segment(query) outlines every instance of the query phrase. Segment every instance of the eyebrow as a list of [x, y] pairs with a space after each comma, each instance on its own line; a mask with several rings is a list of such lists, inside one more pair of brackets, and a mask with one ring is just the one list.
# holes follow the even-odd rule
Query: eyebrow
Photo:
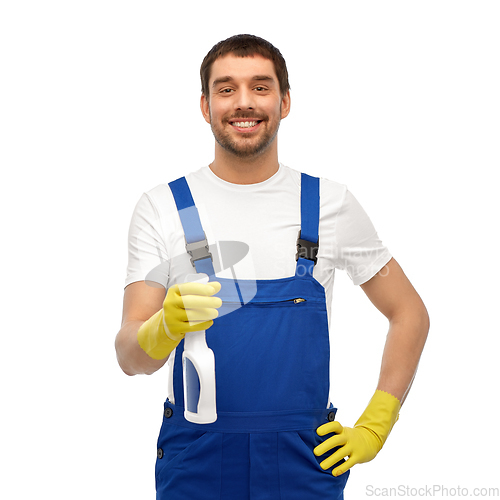
[[[218, 84], [234, 81], [234, 78], [230, 76], [226, 76], [215, 79], [212, 85], [212, 88], [215, 88]], [[265, 81], [274, 82], [274, 78], [268, 75], [254, 75], [256, 76], [252, 77], [252, 81]]]

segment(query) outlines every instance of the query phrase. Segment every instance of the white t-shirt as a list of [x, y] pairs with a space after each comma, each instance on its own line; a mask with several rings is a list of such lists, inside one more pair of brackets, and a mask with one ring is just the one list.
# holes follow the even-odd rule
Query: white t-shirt
[[[278, 172], [264, 182], [249, 185], [233, 184], [220, 179], [206, 166], [186, 176], [204, 230], [212, 252], [217, 251], [222, 242], [241, 242], [245, 255], [237, 262], [226, 262], [223, 254], [221, 258], [226, 268], [216, 274], [220, 277], [255, 280], [277, 279], [294, 276], [296, 267], [296, 246], [300, 223], [300, 172], [281, 164]], [[379, 238], [373, 225], [364, 210], [344, 185], [320, 178], [320, 212], [318, 261], [314, 268], [314, 276], [325, 288], [329, 316], [335, 268], [345, 270], [356, 286], [368, 281], [390, 260], [391, 255]], [[173, 284], [185, 281], [185, 276], [195, 271], [186, 252], [184, 234], [174, 199], [168, 184], [162, 184], [142, 195], [134, 210], [129, 231], [129, 258], [125, 285], [144, 280], [152, 284], [157, 283], [167, 288]]]

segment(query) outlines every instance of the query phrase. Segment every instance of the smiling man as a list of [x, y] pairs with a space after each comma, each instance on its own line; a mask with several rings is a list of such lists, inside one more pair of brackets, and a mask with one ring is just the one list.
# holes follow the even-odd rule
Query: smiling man
[[[258, 161], [262, 165], [272, 158], [277, 159], [277, 143], [276, 138], [281, 120], [288, 115], [290, 108], [289, 90], [282, 96], [277, 76], [272, 61], [258, 54], [245, 58], [230, 53], [212, 62], [210, 91], [202, 95], [201, 102], [202, 112], [207, 122], [211, 124], [212, 131], [216, 140], [216, 157], [222, 168], [223, 162], [233, 164], [234, 156], [239, 159], [241, 171], [243, 164], [248, 165], [250, 172], [255, 170], [253, 166], [257, 157], [262, 156]], [[214, 163], [211, 168], [219, 177], [224, 178], [224, 171], [214, 171], [217, 167]], [[277, 162], [273, 161], [275, 167]]]
[[[427, 309], [405, 274], [378, 237], [370, 219], [346, 187], [331, 180], [315, 178], [278, 162], [277, 137], [280, 121], [289, 115], [291, 100], [286, 65], [280, 51], [268, 42], [251, 35], [237, 35], [214, 45], [201, 64], [201, 110], [215, 137], [214, 161], [195, 172], [145, 193], [136, 205], [129, 231], [129, 263], [126, 281], [122, 327], [116, 338], [117, 361], [127, 375], [154, 373], [167, 363], [169, 386], [157, 448], [156, 477], [157, 499], [341, 499], [352, 466], [372, 460], [384, 445], [412, 383], [429, 328]], [[329, 397], [330, 307], [335, 269], [343, 269], [390, 322], [377, 387], [363, 414], [352, 427], [341, 426]], [[202, 424], [187, 420], [185, 410], [201, 413], [201, 399], [186, 398], [182, 367], [185, 334], [205, 329], [207, 342], [215, 357], [217, 420]], [[249, 250], [239, 263], [237, 275], [215, 255], [226, 242], [237, 242]], [[357, 365], [356, 353], [346, 353], [352, 366], [352, 375], [363, 377], [363, 367]], [[195, 272], [205, 275], [205, 282], [194, 282], [186, 277]], [[205, 389], [195, 374], [191, 379], [199, 392]]]

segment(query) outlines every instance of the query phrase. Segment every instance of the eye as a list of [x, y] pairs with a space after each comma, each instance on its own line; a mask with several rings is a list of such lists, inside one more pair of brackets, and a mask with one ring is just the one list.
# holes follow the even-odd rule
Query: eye
[[229, 88], [224, 88], [226, 89], [222, 89], [218, 92], [222, 93], [226, 93], [227, 94], [231, 92], [232, 92], [233, 89]]
[[262, 87], [256, 87], [255, 90], [262, 91], [268, 90], [266, 88]]

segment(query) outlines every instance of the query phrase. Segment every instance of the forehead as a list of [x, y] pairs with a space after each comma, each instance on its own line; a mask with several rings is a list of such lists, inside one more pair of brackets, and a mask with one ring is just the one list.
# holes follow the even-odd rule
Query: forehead
[[245, 57], [238, 57], [231, 53], [215, 60], [212, 66], [209, 85], [211, 85], [214, 80], [219, 78], [230, 77], [235, 80], [240, 80], [251, 79], [257, 75], [268, 75], [278, 82], [278, 79], [275, 71], [274, 64], [271, 60], [264, 57], [259, 54]]

